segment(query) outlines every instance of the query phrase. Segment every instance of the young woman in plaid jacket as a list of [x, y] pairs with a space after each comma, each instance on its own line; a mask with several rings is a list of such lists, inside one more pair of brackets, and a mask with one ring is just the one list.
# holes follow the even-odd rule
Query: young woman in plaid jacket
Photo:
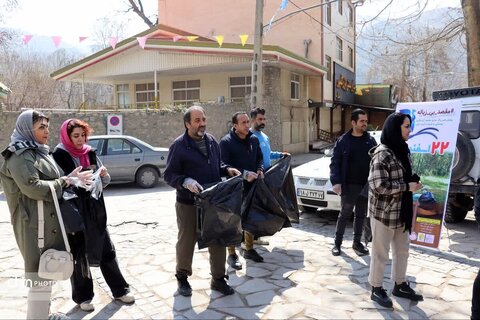
[[368, 208], [368, 213], [370, 217], [373, 237], [372, 246], [372, 253], [369, 278], [372, 289], [371, 299], [384, 307], [392, 308], [393, 304], [383, 287], [384, 269], [389, 257], [390, 245], [392, 249], [392, 279], [396, 282], [392, 294], [396, 296], [405, 298], [415, 301], [423, 300], [422, 295], [416, 293], [406, 281], [406, 274], [409, 252], [409, 235], [412, 226], [413, 208], [412, 192], [419, 190], [422, 186], [419, 182], [420, 178], [412, 172], [410, 153], [407, 142], [411, 129], [411, 119], [409, 115], [398, 113], [393, 113], [386, 119], [382, 132], [380, 145], [371, 149], [370, 154], [372, 158], [368, 180], [369, 187]]

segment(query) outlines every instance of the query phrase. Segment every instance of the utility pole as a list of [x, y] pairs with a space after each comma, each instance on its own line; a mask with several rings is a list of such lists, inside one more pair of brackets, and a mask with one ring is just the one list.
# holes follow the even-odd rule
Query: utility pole
[[250, 106], [252, 109], [258, 106], [263, 107], [263, 68], [262, 63], [263, 59], [262, 54], [263, 32], [263, 14], [264, 0], [256, 0], [255, 22], [254, 35], [254, 48], [252, 64], [251, 87], [251, 91]]

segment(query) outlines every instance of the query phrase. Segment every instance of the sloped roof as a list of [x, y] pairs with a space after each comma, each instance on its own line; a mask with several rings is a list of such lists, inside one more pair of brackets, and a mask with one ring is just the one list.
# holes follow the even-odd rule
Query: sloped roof
[[[154, 27], [122, 41], [117, 44], [115, 48], [109, 47], [99, 51], [76, 62], [60, 69], [52, 73], [51, 77], [56, 80], [66, 80], [80, 74], [85, 70], [108, 59], [112, 59], [116, 56], [125, 52], [139, 47], [137, 37], [148, 36], [144, 49], [147, 50], [159, 50], [167, 52], [199, 53], [215, 55], [226, 55], [251, 57], [253, 54], [253, 45], [248, 44], [244, 45], [231, 43], [223, 43], [221, 47], [214, 40], [198, 36], [197, 40], [191, 42], [184, 39], [173, 41], [174, 36], [180, 36], [185, 37], [194, 35], [188, 32], [165, 25], [159, 25]], [[324, 74], [327, 70], [326, 68], [309, 60], [299, 56], [279, 46], [267, 45], [263, 45], [263, 55], [266, 59], [270, 58], [276, 61], [285, 62], [300, 68], [305, 69], [314, 74]]]
[[0, 96], [5, 96], [12, 92], [4, 83], [0, 82]]

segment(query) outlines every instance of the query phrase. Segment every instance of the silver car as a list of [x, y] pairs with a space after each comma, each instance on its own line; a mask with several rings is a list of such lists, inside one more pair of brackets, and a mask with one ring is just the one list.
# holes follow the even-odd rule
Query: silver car
[[88, 144], [97, 150], [97, 154], [109, 172], [113, 183], [119, 183], [136, 182], [141, 188], [151, 188], [157, 184], [165, 169], [168, 152], [168, 148], [160, 148], [154, 147], [143, 141], [131, 136], [121, 135], [98, 135], [89, 137]]

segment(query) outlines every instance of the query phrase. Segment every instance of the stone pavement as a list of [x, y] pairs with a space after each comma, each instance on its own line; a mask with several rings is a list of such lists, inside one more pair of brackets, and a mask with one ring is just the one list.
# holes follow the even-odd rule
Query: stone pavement
[[[189, 279], [193, 288], [193, 296], [189, 298], [176, 295], [175, 262], [175, 246], [177, 230], [174, 210], [175, 192], [163, 183], [154, 189], [143, 190], [131, 185], [111, 186], [105, 191], [109, 218], [109, 228], [117, 250], [119, 262], [136, 298], [135, 305], [127, 306], [111, 300], [110, 292], [98, 268], [92, 268], [95, 281], [95, 311], [91, 313], [82, 312], [70, 299], [70, 286], [68, 281], [57, 283], [53, 290], [52, 311], [66, 313], [73, 319], [280, 319], [292, 318], [335, 319], [383, 319], [468, 319], [470, 314], [472, 284], [480, 264], [480, 236], [472, 219], [450, 228], [448, 241], [444, 232], [440, 252], [412, 247], [408, 270], [409, 280], [417, 290], [424, 294], [425, 301], [417, 303], [393, 296], [394, 310], [383, 309], [369, 300], [370, 289], [367, 280], [370, 257], [358, 257], [351, 248], [351, 228], [347, 229], [343, 255], [335, 258], [330, 254], [336, 217], [331, 213], [303, 214], [299, 225], [285, 229], [269, 239], [270, 245], [257, 247], [265, 259], [264, 263], [247, 262], [242, 258], [243, 270], [237, 271], [229, 269], [230, 282], [236, 292], [233, 296], [224, 297], [209, 289], [208, 251], [195, 251], [193, 267], [193, 276]], [[23, 262], [15, 243], [4, 196], [0, 193], [0, 319], [23, 319], [26, 311], [26, 290], [22, 284]], [[392, 283], [385, 277], [385, 287], [391, 291]]]

